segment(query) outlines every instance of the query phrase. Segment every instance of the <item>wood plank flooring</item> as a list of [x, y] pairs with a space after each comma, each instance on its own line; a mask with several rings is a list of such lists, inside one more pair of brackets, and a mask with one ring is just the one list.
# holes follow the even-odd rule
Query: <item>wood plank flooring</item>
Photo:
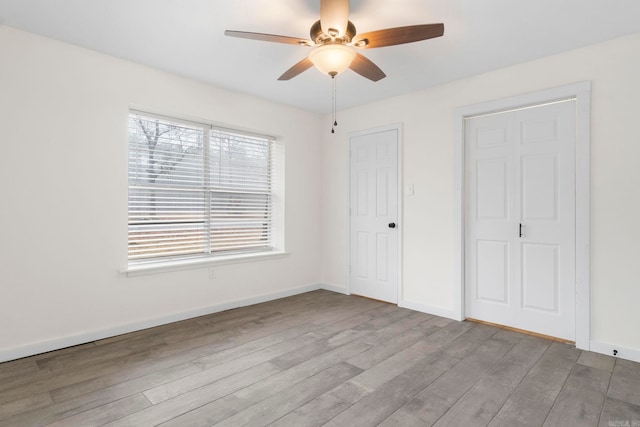
[[569, 345], [482, 324], [457, 322], [362, 298], [323, 291], [316, 291], [275, 301], [209, 315], [70, 348], [0, 364], [0, 426], [242, 426], [482, 426], [640, 426], [640, 364], [575, 349]]

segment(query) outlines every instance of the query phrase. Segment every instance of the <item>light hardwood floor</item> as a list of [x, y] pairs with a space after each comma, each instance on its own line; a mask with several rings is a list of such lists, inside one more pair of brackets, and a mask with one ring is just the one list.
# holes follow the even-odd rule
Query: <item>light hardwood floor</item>
[[640, 364], [575, 349], [571, 346], [486, 325], [464, 322], [457, 322], [366, 299], [323, 291], [317, 291], [257, 305], [218, 313], [6, 363], [0, 364], [0, 426], [93, 426], [211, 426], [269, 425], [278, 426], [549, 426], [640, 426]]

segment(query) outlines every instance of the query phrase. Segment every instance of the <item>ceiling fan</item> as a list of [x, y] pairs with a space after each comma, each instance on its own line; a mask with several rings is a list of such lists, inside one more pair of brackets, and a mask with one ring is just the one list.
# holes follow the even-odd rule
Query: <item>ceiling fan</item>
[[387, 76], [379, 67], [356, 50], [390, 46], [414, 42], [442, 36], [444, 32], [444, 24], [440, 23], [398, 27], [357, 34], [355, 26], [349, 19], [349, 0], [320, 0], [320, 19], [313, 24], [310, 30], [310, 39], [306, 39], [261, 33], [227, 30], [224, 35], [229, 36], [310, 47], [314, 48], [308, 56], [283, 73], [278, 80], [289, 80], [315, 65], [320, 71], [333, 77], [349, 68], [359, 74], [375, 82]]

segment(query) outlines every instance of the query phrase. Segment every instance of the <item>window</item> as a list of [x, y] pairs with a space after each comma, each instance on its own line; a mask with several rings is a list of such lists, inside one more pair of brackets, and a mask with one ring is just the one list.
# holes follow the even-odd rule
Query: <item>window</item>
[[143, 113], [132, 112], [129, 116], [128, 219], [128, 257], [130, 265], [149, 262], [213, 257], [223, 255], [269, 251], [273, 249], [272, 222], [273, 195], [272, 190], [273, 138], [249, 134], [244, 132], [153, 116]]

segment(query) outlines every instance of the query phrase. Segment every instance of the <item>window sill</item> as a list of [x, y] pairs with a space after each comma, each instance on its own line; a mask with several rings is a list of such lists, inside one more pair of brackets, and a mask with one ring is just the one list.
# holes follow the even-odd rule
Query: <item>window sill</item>
[[290, 254], [282, 251], [269, 251], [271, 252], [244, 254], [239, 254], [215, 257], [203, 259], [204, 258], [184, 260], [152, 263], [133, 265], [119, 271], [130, 277], [176, 271], [187, 270], [191, 270], [215, 266], [239, 263], [260, 261], [268, 259], [282, 258]]

